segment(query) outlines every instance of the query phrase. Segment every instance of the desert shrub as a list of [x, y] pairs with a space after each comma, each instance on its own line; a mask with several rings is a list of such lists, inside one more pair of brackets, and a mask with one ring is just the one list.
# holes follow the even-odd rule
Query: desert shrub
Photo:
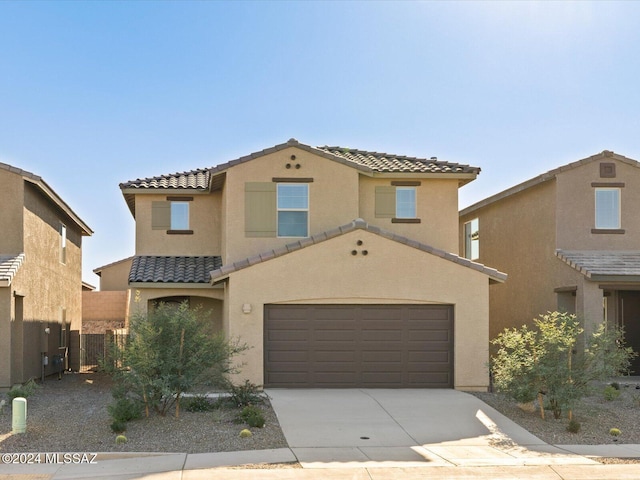
[[26, 398], [30, 397], [40, 386], [32, 379], [21, 385], [17, 385], [12, 387], [7, 393], [8, 397], [12, 400], [19, 397]]
[[265, 424], [265, 420], [264, 416], [262, 412], [258, 407], [251, 405], [244, 407], [240, 414], [239, 413], [239, 418], [246, 423], [251, 427], [258, 428], [263, 428]]
[[621, 392], [617, 389], [610, 385], [604, 388], [603, 395], [606, 401], [612, 401], [616, 399], [620, 396]]
[[243, 429], [240, 433], [239, 436], [242, 438], [248, 438], [252, 437], [252, 435], [251, 431], [247, 429]]
[[243, 384], [235, 385], [228, 381], [224, 389], [230, 394], [227, 400], [237, 407], [245, 407], [251, 405], [260, 404], [264, 402], [266, 395], [259, 389], [262, 388], [246, 380]]
[[118, 435], [115, 440], [116, 444], [124, 444], [128, 441], [126, 436], [122, 435]]
[[611, 436], [617, 437], [617, 436], [621, 435], [621, 431], [617, 428], [611, 428], [609, 432]]
[[581, 425], [579, 422], [574, 419], [571, 419], [568, 424], [567, 429], [568, 432], [576, 434], [580, 431]]
[[118, 359], [118, 367], [113, 375], [116, 388], [123, 388], [136, 397], [144, 404], [146, 416], [152, 408], [163, 416], [175, 405], [175, 416], [179, 418], [180, 404], [183, 394], [200, 385], [221, 385], [228, 373], [237, 373], [231, 362], [232, 357], [247, 349], [246, 345], [226, 339], [224, 334], [213, 332], [207, 314], [198, 309], [191, 309], [186, 301], [178, 306], [162, 303], [157, 304], [146, 314], [133, 315], [130, 325], [130, 334], [128, 340], [119, 352], [114, 353]]
[[120, 422], [125, 423], [129, 421], [141, 418], [143, 414], [143, 406], [140, 401], [126, 397], [120, 397], [115, 400], [115, 402], [107, 407], [109, 413], [115, 422]]
[[[603, 323], [585, 342], [587, 348], [578, 352], [578, 339], [584, 332], [575, 315], [559, 312], [550, 312], [535, 319], [535, 329], [528, 329], [525, 325], [520, 329], [507, 329], [491, 342], [497, 347], [497, 352], [490, 360], [495, 387], [520, 402], [527, 402], [544, 395], [555, 418], [560, 418], [562, 410], [571, 411], [576, 402], [588, 394], [590, 383], [595, 380], [601, 381], [628, 372], [631, 360], [636, 355], [631, 348], [618, 346], [624, 344], [624, 330]], [[544, 409], [540, 413], [544, 418]]]
[[125, 422], [118, 420], [114, 420], [110, 426], [113, 433], [120, 434], [126, 431], [126, 422]]
[[213, 402], [208, 398], [204, 395], [195, 395], [197, 396], [190, 397], [185, 400], [185, 410], [192, 412], [205, 412], [213, 410], [217, 408], [217, 404]]
[[614, 381], [610, 383], [610, 386], [617, 390], [620, 390], [620, 386], [619, 383]]

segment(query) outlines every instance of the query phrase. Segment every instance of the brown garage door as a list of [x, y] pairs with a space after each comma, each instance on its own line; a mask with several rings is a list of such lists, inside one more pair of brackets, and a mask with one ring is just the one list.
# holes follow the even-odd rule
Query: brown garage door
[[359, 387], [388, 388], [453, 388], [453, 307], [446, 305], [265, 305], [264, 351], [265, 387], [316, 388], [335, 387], [344, 388]]

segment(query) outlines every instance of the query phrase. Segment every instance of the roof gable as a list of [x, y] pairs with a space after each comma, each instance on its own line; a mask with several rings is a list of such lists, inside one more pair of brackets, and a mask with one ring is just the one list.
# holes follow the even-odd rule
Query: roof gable
[[24, 181], [31, 183], [47, 198], [77, 225], [81, 230], [83, 235], [89, 236], [94, 233], [91, 229], [71, 208], [41, 177], [29, 172], [0, 162], [0, 170], [4, 170], [22, 177]]
[[486, 198], [460, 211], [460, 216], [469, 214], [479, 209], [526, 190], [540, 184], [556, 178], [559, 174], [570, 171], [574, 169], [592, 162], [606, 160], [616, 160], [635, 167], [640, 167], [640, 162], [615, 153], [612, 151], [605, 150], [589, 157], [558, 167], [496, 194]]
[[350, 223], [339, 227], [298, 241], [276, 249], [266, 251], [259, 254], [231, 264], [222, 266], [211, 272], [211, 279], [212, 283], [222, 280], [232, 273], [287, 254], [325, 241], [330, 239], [359, 229], [367, 231], [391, 240], [417, 249], [480, 272], [488, 276], [492, 282], [502, 283], [506, 280], [507, 275], [497, 270], [430, 246], [384, 230], [369, 224], [362, 219], [357, 219]]

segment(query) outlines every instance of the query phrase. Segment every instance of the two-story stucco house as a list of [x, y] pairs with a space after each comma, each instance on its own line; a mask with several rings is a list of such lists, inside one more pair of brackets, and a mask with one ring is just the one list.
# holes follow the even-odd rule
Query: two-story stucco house
[[[460, 211], [461, 248], [467, 258], [487, 263], [509, 274], [509, 281], [490, 289], [490, 334], [493, 339], [504, 329], [529, 324], [540, 314], [559, 309], [576, 315], [583, 321], [586, 331], [591, 332], [602, 320], [625, 326], [628, 343], [636, 350], [640, 350], [640, 214], [640, 163], [609, 151], [604, 152], [552, 170], [470, 206]], [[635, 370], [640, 371], [640, 364], [636, 363]]]
[[136, 248], [129, 277], [131, 312], [144, 311], [156, 301], [184, 301], [211, 311], [211, 321], [221, 331], [252, 346], [243, 356], [241, 378], [270, 387], [433, 387], [483, 390], [487, 387], [489, 283], [505, 281], [505, 274], [458, 256], [458, 187], [476, 179], [478, 168], [430, 159], [422, 159], [332, 147], [312, 147], [293, 140], [211, 168], [131, 181], [119, 185], [136, 221]]
[[2, 206], [0, 210], [0, 224], [4, 226], [0, 238], [0, 388], [4, 389], [33, 378], [37, 378], [78, 362], [79, 344], [76, 340], [72, 349], [70, 332], [79, 330], [81, 325], [82, 279], [82, 237], [92, 235], [92, 231], [53, 190], [42, 178], [26, 171], [0, 163], [0, 195]]

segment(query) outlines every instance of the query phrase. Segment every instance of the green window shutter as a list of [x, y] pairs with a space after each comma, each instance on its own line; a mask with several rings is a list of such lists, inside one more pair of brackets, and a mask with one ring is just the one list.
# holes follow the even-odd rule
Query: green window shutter
[[375, 189], [375, 217], [380, 218], [394, 218], [396, 215], [396, 187], [392, 186], [377, 186]]
[[153, 201], [152, 204], [152, 230], [169, 230], [171, 227], [171, 202], [165, 201]]
[[276, 191], [277, 184], [272, 182], [247, 182], [245, 185], [245, 235], [248, 237], [276, 237], [277, 216]]

